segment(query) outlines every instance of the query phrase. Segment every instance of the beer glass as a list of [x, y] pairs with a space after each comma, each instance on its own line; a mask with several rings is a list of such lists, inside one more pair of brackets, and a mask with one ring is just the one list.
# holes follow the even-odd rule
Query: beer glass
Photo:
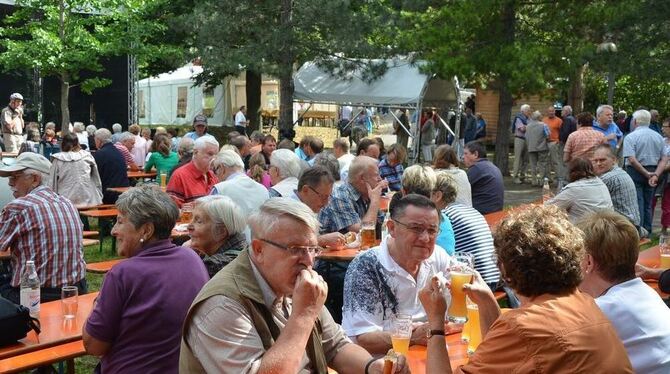
[[407, 355], [412, 333], [412, 318], [410, 315], [402, 314], [397, 314], [392, 321], [392, 329], [391, 333], [393, 349], [397, 354]]
[[451, 286], [451, 304], [448, 310], [448, 315], [449, 321], [456, 323], [465, 323], [467, 320], [467, 311], [465, 299], [465, 295], [463, 291], [463, 286], [471, 282], [473, 274], [473, 259], [471, 254], [467, 253], [456, 253], [452, 258], [452, 262], [449, 270]]

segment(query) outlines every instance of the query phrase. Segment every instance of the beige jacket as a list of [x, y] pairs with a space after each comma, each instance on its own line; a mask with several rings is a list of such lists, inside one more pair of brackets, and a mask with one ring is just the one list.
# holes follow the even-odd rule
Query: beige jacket
[[102, 203], [102, 188], [99, 174], [95, 160], [89, 152], [84, 150], [74, 152], [62, 152], [51, 155], [52, 165], [50, 171], [49, 180], [51, 188], [57, 193], [71, 200], [76, 207], [98, 205]]

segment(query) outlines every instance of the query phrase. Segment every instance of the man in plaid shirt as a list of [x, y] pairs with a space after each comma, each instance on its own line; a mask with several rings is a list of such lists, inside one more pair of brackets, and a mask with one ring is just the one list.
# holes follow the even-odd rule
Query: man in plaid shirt
[[47, 159], [37, 153], [25, 152], [18, 156], [14, 164], [0, 168], [0, 176], [7, 177], [15, 199], [6, 206], [0, 214], [0, 250], [11, 249], [11, 260], [13, 272], [10, 279], [0, 278], [0, 295], [19, 304], [19, 295], [20, 279], [27, 261], [33, 260], [41, 283], [41, 302], [60, 299], [61, 288], [66, 285], [78, 286], [80, 295], [87, 292], [82, 241], [82, 224], [77, 210], [68, 199], [55, 193], [46, 183], [51, 164]]

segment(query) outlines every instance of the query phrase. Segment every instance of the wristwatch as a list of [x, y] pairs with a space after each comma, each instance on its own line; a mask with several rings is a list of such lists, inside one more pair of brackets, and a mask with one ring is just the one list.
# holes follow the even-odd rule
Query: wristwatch
[[443, 330], [428, 330], [426, 333], [426, 338], [429, 339], [433, 336], [437, 335], [444, 336], [445, 336], [445, 331]]

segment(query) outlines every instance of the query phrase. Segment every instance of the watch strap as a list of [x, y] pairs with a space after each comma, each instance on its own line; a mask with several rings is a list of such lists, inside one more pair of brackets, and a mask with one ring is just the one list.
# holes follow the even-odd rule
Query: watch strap
[[445, 331], [443, 330], [436, 329], [434, 330], [430, 330], [427, 335], [428, 339], [429, 338], [433, 336], [438, 335], [445, 336]]

